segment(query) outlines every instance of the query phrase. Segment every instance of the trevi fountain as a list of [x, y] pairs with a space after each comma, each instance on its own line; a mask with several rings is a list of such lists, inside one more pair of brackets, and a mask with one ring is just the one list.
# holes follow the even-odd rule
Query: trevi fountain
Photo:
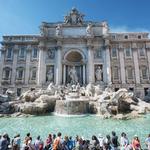
[[64, 134], [75, 136], [83, 134], [82, 135], [87, 138], [90, 138], [92, 134], [96, 135], [99, 133], [105, 135], [113, 130], [115, 130], [119, 135], [123, 131], [127, 132], [130, 139], [136, 132], [144, 142], [144, 137], [148, 134], [150, 121], [150, 115], [148, 114], [150, 110], [150, 92], [144, 100], [139, 99], [131, 92], [125, 89], [120, 89], [116, 92], [112, 91], [111, 85], [105, 88], [102, 83], [96, 84], [98, 85], [89, 84], [86, 86], [82, 86], [74, 81], [72, 83], [65, 86], [57, 86], [52, 83], [50, 83], [47, 89], [37, 89], [33, 88], [29, 90], [22, 94], [19, 98], [15, 98], [15, 92], [8, 90], [5, 95], [0, 95], [0, 111], [1, 115], [0, 122], [0, 132], [7, 132], [13, 137], [14, 133], [20, 133], [23, 137], [29, 130], [32, 134], [33, 138], [36, 138], [38, 132], [43, 138], [46, 138], [48, 132], [56, 133], [56, 132], [60, 131]]

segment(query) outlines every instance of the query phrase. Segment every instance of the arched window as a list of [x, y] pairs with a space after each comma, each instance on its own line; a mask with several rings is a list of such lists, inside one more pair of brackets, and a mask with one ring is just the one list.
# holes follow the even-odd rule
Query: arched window
[[118, 66], [114, 66], [116, 67], [113, 67], [113, 78], [114, 80], [118, 80], [119, 78], [119, 71]]
[[143, 79], [148, 79], [147, 67], [146, 66], [142, 66], [141, 69], [142, 80]]
[[32, 51], [32, 58], [35, 59], [38, 57], [38, 49], [37, 48], [33, 48]]
[[24, 68], [23, 67], [19, 67], [18, 69], [17, 67], [17, 77], [16, 75], [17, 80], [23, 80], [24, 76]]
[[132, 57], [131, 48], [125, 48], [125, 56], [128, 57]]
[[7, 60], [11, 60], [13, 56], [13, 51], [12, 47], [9, 47], [6, 52], [6, 58]]
[[133, 79], [133, 71], [134, 71], [132, 67], [130, 66], [128, 67], [127, 68], [127, 79]]
[[36, 80], [37, 72], [37, 71], [36, 67], [32, 67], [34, 68], [31, 68], [30, 77], [31, 80]]
[[20, 47], [19, 52], [19, 59], [25, 59], [26, 53], [26, 48], [24, 47]]
[[145, 56], [145, 49], [144, 48], [140, 48], [139, 51], [139, 55], [141, 56]]
[[11, 68], [7, 67], [3, 69], [3, 79], [8, 80], [11, 78]]
[[112, 48], [111, 52], [113, 53], [111, 53], [113, 58], [116, 58], [117, 56], [117, 49], [116, 48]]

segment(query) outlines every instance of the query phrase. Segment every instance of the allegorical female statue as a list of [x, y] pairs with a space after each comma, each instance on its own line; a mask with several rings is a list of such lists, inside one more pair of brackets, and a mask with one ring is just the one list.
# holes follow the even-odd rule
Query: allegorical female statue
[[71, 83], [74, 84], [78, 83], [78, 80], [77, 73], [74, 65], [70, 70], [69, 72], [69, 76], [71, 79]]
[[53, 70], [54, 69], [50, 68], [46, 75], [47, 79], [47, 82], [52, 82], [53, 80], [54, 75]]
[[102, 81], [102, 71], [100, 66], [99, 65], [95, 72], [96, 81]]

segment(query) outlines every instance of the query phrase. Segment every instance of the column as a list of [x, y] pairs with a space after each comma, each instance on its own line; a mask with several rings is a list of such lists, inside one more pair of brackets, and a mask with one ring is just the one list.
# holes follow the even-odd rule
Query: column
[[147, 42], [146, 45], [147, 56], [148, 62], [148, 66], [149, 70], [148, 68], [148, 74], [149, 76], [147, 77], [150, 77], [150, 42]]
[[1, 55], [0, 62], [1, 66], [0, 64], [0, 86], [1, 88], [2, 77], [3, 79], [3, 74], [4, 60], [4, 49], [1, 49], [0, 52], [1, 50]]
[[14, 85], [15, 85], [16, 76], [17, 62], [18, 59], [17, 56], [19, 49], [20, 48], [16, 45], [15, 45], [13, 53], [13, 60], [12, 69], [12, 73], [11, 84]]
[[105, 55], [106, 59], [104, 60], [106, 60], [105, 65], [106, 63], [106, 82], [108, 85], [111, 84], [111, 68], [110, 59], [110, 55], [109, 46], [106, 46], [106, 51]]
[[85, 63], [83, 66], [83, 84], [85, 84]]
[[30, 53], [32, 49], [31, 50], [31, 46], [29, 46], [27, 47], [26, 56], [26, 62], [25, 75], [25, 84], [28, 84], [29, 79], [30, 75], [30, 55], [31, 57]]
[[61, 50], [61, 46], [58, 46], [57, 49], [57, 53], [56, 66], [56, 85], [60, 85], [62, 82], [62, 61]]
[[64, 63], [63, 75], [63, 83], [65, 86], [66, 82], [66, 65]]
[[44, 54], [45, 47], [43, 46], [39, 46], [39, 58], [38, 67], [37, 82], [38, 86], [42, 86], [44, 82], [45, 76], [46, 76], [44, 66], [45, 68], [45, 61], [44, 57], [45, 59]]
[[140, 75], [139, 66], [138, 57], [138, 53], [136, 48], [133, 48], [133, 58], [134, 62], [135, 76], [136, 84], [140, 84]]
[[149, 69], [148, 73], [150, 77], [150, 48], [147, 48], [147, 52], [148, 62], [148, 69], [149, 67], [148, 71]]
[[93, 59], [93, 53], [92, 46], [88, 46], [88, 82], [90, 83], [94, 83], [94, 72]]
[[123, 50], [125, 49], [121, 48], [120, 47], [119, 52], [120, 65], [121, 79], [122, 84], [125, 84], [126, 83], [125, 78], [125, 70], [124, 57], [124, 51]]

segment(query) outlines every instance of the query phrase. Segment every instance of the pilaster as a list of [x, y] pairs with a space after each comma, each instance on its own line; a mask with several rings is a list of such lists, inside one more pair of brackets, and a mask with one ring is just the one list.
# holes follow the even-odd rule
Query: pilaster
[[0, 65], [1, 63], [0, 68], [0, 85], [1, 87], [2, 77], [3, 79], [3, 74], [4, 60], [4, 49], [1, 49], [0, 52], [1, 50], [1, 54]]
[[28, 84], [29, 80], [30, 72], [30, 56], [31, 52], [32, 48], [31, 50], [31, 45], [27, 47], [26, 60], [26, 64], [25, 77], [25, 84]]
[[39, 46], [39, 56], [38, 69], [37, 80], [37, 84], [38, 86], [42, 86], [43, 85], [45, 81], [44, 80], [46, 75], [45, 70], [45, 57], [44, 52], [46, 48], [43, 42], [41, 42]]
[[12, 73], [11, 84], [14, 85], [15, 84], [16, 76], [17, 62], [18, 58], [17, 60], [17, 56], [19, 49], [18, 45], [15, 45], [13, 51], [13, 60], [12, 69]]
[[105, 39], [104, 43], [105, 41], [104, 46], [105, 51], [104, 66], [106, 68], [103, 68], [104, 74], [103, 72], [104, 82], [106, 82], [108, 85], [111, 84], [111, 71], [110, 56], [110, 44], [108, 39]]
[[139, 68], [138, 55], [138, 49], [137, 48], [133, 48], [133, 58], [134, 64], [135, 74], [135, 78], [136, 84], [140, 84], [140, 73]]
[[148, 49], [147, 47], [147, 51], [148, 63], [148, 69], [149, 67], [148, 71], [149, 70], [148, 74], [150, 74], [150, 46]]
[[124, 50], [121, 46], [121, 48], [119, 48], [119, 56], [120, 64], [120, 68], [121, 80], [122, 84], [125, 84], [126, 83], [125, 76], [125, 69], [124, 56]]
[[105, 48], [106, 54], [105, 52], [106, 56], [105, 54], [106, 59], [104, 60], [106, 60], [105, 65], [106, 63], [106, 82], [108, 85], [111, 84], [111, 70], [110, 57], [110, 53], [109, 46], [106, 46]]
[[56, 85], [58, 85], [62, 84], [62, 49], [61, 45], [62, 45], [61, 41], [57, 41], [57, 52], [56, 65], [55, 69], [56, 71]]
[[93, 55], [93, 47], [91, 39], [88, 39], [87, 42], [88, 56], [88, 71], [87, 69], [88, 75], [88, 82], [90, 83], [94, 83], [94, 72], [93, 59], [94, 58]]

